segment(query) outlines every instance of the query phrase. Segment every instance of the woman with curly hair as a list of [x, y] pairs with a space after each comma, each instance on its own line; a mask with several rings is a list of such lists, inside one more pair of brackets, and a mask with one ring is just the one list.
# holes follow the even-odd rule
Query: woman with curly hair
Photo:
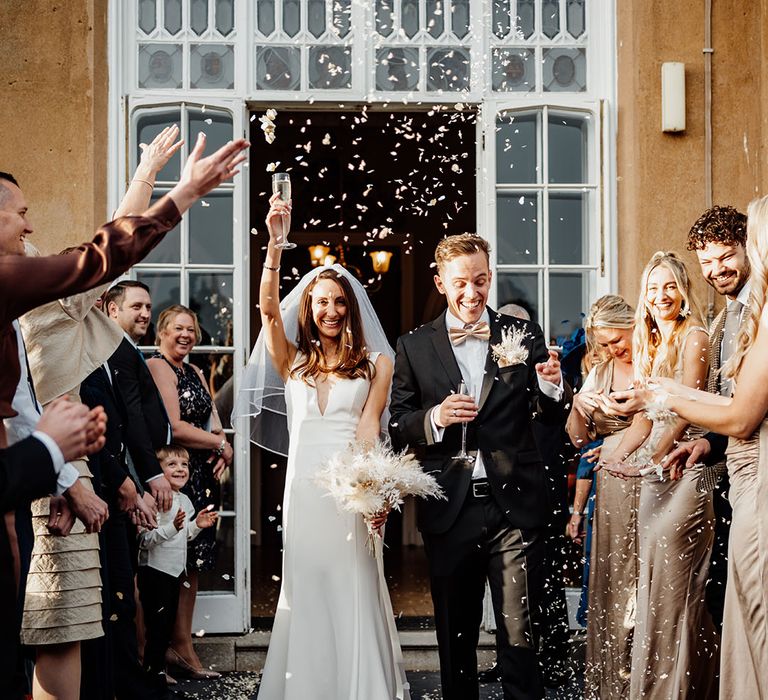
[[[604, 467], [619, 477], [641, 477], [638, 517], [639, 549], [638, 592], [631, 663], [630, 698], [716, 698], [715, 669], [717, 658], [716, 632], [704, 601], [713, 534], [714, 519], [711, 493], [700, 492], [696, 487], [701, 467], [690, 468], [681, 474], [665, 467], [665, 458], [678, 439], [702, 432], [681, 418], [661, 411], [649, 414], [637, 413], [616, 451], [600, 460]], [[707, 376], [708, 338], [691, 290], [691, 283], [685, 264], [673, 252], [655, 252], [643, 273], [633, 339], [635, 377], [645, 381], [651, 377], [668, 377], [693, 388], [704, 388]]]

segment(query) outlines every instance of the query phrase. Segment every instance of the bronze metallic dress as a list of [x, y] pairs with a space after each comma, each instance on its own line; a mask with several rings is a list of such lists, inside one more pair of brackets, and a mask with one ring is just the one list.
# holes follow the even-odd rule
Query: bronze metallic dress
[[[717, 697], [716, 671], [718, 660], [718, 641], [716, 632], [705, 602], [705, 589], [714, 537], [714, 518], [712, 493], [696, 490], [702, 467], [685, 468], [681, 480], [671, 481], [667, 471], [661, 477], [655, 472], [640, 478], [641, 486], [638, 521], [640, 567], [638, 582], [637, 615], [632, 653], [631, 698], [708, 700]], [[642, 467], [650, 466], [661, 440], [676, 418], [668, 414], [654, 419], [652, 431], [646, 441], [631, 457], [631, 464]], [[673, 378], [679, 382], [683, 376], [683, 355], [682, 351]], [[699, 428], [691, 425], [683, 439], [692, 439], [703, 434]], [[688, 333], [703, 329], [691, 328]]]
[[[596, 475], [596, 498], [593, 521], [588, 596], [587, 635], [584, 697], [590, 700], [628, 698], [629, 675], [638, 568], [636, 519], [640, 487], [637, 479], [622, 480], [601, 469]], [[593, 416], [594, 426], [589, 438], [604, 438], [601, 454], [607, 454], [617, 447], [629, 420], [611, 417], [597, 411]], [[581, 390], [609, 393], [612, 389], [614, 363], [611, 361], [595, 366], [588, 375]]]
[[768, 473], [768, 420], [764, 420], [752, 437], [746, 440], [730, 438], [727, 454], [727, 461], [730, 483], [729, 498], [733, 511], [728, 553], [728, 573], [722, 638], [720, 696], [723, 700], [768, 699]]

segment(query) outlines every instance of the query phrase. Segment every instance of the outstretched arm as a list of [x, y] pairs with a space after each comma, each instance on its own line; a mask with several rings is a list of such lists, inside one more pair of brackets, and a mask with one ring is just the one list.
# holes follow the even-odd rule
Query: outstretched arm
[[269, 236], [269, 240], [260, 284], [259, 303], [262, 325], [265, 334], [267, 350], [276, 369], [284, 381], [287, 379], [290, 367], [295, 356], [296, 349], [286, 337], [279, 304], [279, 274], [281, 251], [276, 245], [290, 228], [290, 203], [284, 203], [276, 193], [270, 200], [270, 208], [266, 220]]
[[668, 397], [664, 403], [665, 407], [691, 422], [717, 433], [745, 439], [751, 436], [763, 420], [768, 412], [768, 364], [764, 361], [768, 353], [768, 305], [763, 310], [755, 340], [745, 357], [736, 380], [736, 388], [733, 399], [726, 405], [715, 406], [672, 395]]

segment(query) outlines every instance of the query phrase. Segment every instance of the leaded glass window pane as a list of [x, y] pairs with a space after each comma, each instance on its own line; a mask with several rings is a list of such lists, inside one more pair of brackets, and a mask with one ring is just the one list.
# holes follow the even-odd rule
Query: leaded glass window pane
[[588, 250], [586, 244], [588, 193], [582, 192], [549, 192], [549, 263], [554, 264], [575, 264], [579, 265], [588, 263]]
[[189, 211], [189, 262], [207, 264], [233, 264], [232, 240], [233, 218], [233, 208], [232, 191], [221, 190], [212, 192], [194, 204]]
[[428, 79], [427, 90], [432, 91], [443, 91], [456, 92], [469, 90], [470, 84], [470, 49], [455, 47], [457, 48], [437, 48], [429, 49], [427, 53]]
[[308, 15], [307, 22], [309, 31], [314, 37], [318, 38], [322, 36], [326, 29], [325, 24], [326, 20], [325, 13], [326, 0], [308, 0]]
[[405, 35], [411, 40], [419, 30], [419, 0], [401, 0], [401, 28]]
[[538, 228], [540, 220], [540, 196], [535, 192], [497, 192], [497, 259], [500, 264], [538, 264]]
[[300, 4], [299, 0], [283, 0], [283, 30], [288, 36], [293, 37], [299, 32], [301, 27]]
[[150, 34], [156, 27], [156, 0], [139, 0], [138, 7], [138, 24], [140, 29], [146, 34]]
[[548, 118], [549, 124], [549, 159], [548, 178], [550, 183], [566, 183], [575, 184], [585, 182], [587, 178], [586, 143], [587, 124], [586, 119], [554, 115], [550, 113]]
[[[232, 273], [226, 272], [189, 272], [189, 306], [197, 313], [200, 325], [210, 336], [212, 345], [222, 346], [228, 344], [229, 332], [229, 327], [232, 321], [233, 295], [233, 280]], [[231, 228], [228, 236], [231, 237]]]
[[228, 36], [234, 29], [234, 0], [216, 0], [216, 28], [219, 33], [224, 36]]
[[383, 36], [388, 36], [392, 33], [394, 26], [394, 15], [393, 6], [394, 0], [376, 0], [375, 7], [375, 21], [377, 33]]
[[206, 30], [208, 26], [208, 0], [190, 0], [190, 26], [193, 32], [198, 35], [202, 35]]
[[511, 303], [517, 303], [532, 310], [532, 319], [537, 322], [540, 317], [539, 272], [519, 272], [503, 272], [498, 274], [497, 291], [498, 307]]
[[175, 35], [182, 29], [182, 4], [181, 0], [164, 0], [164, 27], [170, 34]]
[[427, 10], [426, 17], [428, 33], [434, 38], [438, 38], [443, 34], [445, 26], [444, 17], [444, 0], [427, 0]]
[[494, 91], [505, 92], [527, 92], [535, 90], [535, 50], [526, 48], [496, 48], [492, 50], [492, 87]]
[[566, 49], [543, 49], [543, 86], [545, 91], [559, 91], [578, 92], [586, 90], [586, 51], [582, 48]]
[[499, 184], [535, 183], [539, 182], [537, 156], [538, 143], [537, 130], [537, 114], [514, 114], [512, 115], [501, 115], [497, 118], [496, 137], [496, 161], [497, 165], [496, 180]]
[[[175, 124], [180, 126], [180, 110], [176, 110], [147, 112], [137, 120], [136, 129], [136, 138], [137, 150], [135, 156], [137, 164], [140, 160], [141, 152], [140, 144], [150, 144], [155, 137], [165, 128]], [[181, 154], [178, 150], [158, 174], [156, 178], [156, 182], [174, 182], [178, 180], [180, 173]]]
[[[181, 236], [179, 223], [174, 228], [169, 231], [162, 239], [158, 245], [143, 259], [142, 263], [171, 264], [178, 264], [180, 261], [180, 244]], [[158, 200], [168, 192], [168, 190], [156, 188], [152, 196], [151, 201], [153, 203]]]
[[351, 47], [331, 45], [327, 46], [314, 46], [309, 49], [309, 64], [308, 69], [309, 87], [313, 89], [347, 89], [351, 87], [352, 76], [351, 67]]
[[257, 5], [257, 24], [259, 32], [265, 36], [270, 36], [275, 30], [275, 0], [258, 0]]
[[342, 38], [346, 37], [349, 33], [351, 28], [351, 0], [333, 0], [333, 25], [338, 36]]
[[417, 88], [419, 80], [419, 62], [418, 49], [412, 48], [385, 47], [377, 50], [376, 85], [377, 90], [384, 91], [409, 91]]
[[567, 16], [567, 25], [569, 34], [575, 38], [579, 38], [585, 31], [585, 0], [567, 0], [567, 6], [566, 10]]
[[469, 0], [452, 0], [452, 28], [454, 35], [460, 39], [466, 37], [469, 32], [470, 26], [470, 7]]
[[517, 29], [524, 38], [528, 40], [535, 30], [536, 24], [535, 0], [517, 0]]
[[182, 87], [182, 81], [183, 53], [181, 44], [139, 44], [139, 87], [147, 89], [171, 88], [176, 89]]
[[493, 0], [492, 13], [492, 32], [499, 38], [505, 38], [510, 32], [511, 28], [510, 5], [510, 0]]
[[542, 5], [542, 31], [549, 39], [553, 38], [560, 32], [560, 27], [559, 0], [543, 0]]
[[300, 90], [301, 65], [301, 56], [299, 48], [282, 46], [259, 46], [256, 50], [256, 77], [258, 89], [285, 90]]
[[188, 113], [189, 119], [188, 128], [191, 144], [197, 138], [197, 134], [202, 131], [206, 134], [206, 153], [212, 153], [232, 140], [233, 132], [231, 113], [208, 109], [204, 110], [189, 108]]
[[208, 44], [199, 44], [190, 46], [190, 87], [194, 89], [234, 89], [234, 47], [230, 45]]
[[551, 344], [561, 345], [563, 341], [582, 325], [583, 316], [588, 310], [588, 291], [589, 273], [583, 272], [557, 272], [551, 271], [549, 277], [549, 308], [550, 312], [549, 333], [549, 340]]

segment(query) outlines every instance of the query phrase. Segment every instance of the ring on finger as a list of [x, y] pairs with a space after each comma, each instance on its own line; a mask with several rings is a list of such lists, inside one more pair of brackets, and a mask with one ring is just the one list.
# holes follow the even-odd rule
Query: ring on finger
[[454, 409], [452, 411], [452, 416], [455, 417], [457, 416], [457, 411], [458, 410]]

